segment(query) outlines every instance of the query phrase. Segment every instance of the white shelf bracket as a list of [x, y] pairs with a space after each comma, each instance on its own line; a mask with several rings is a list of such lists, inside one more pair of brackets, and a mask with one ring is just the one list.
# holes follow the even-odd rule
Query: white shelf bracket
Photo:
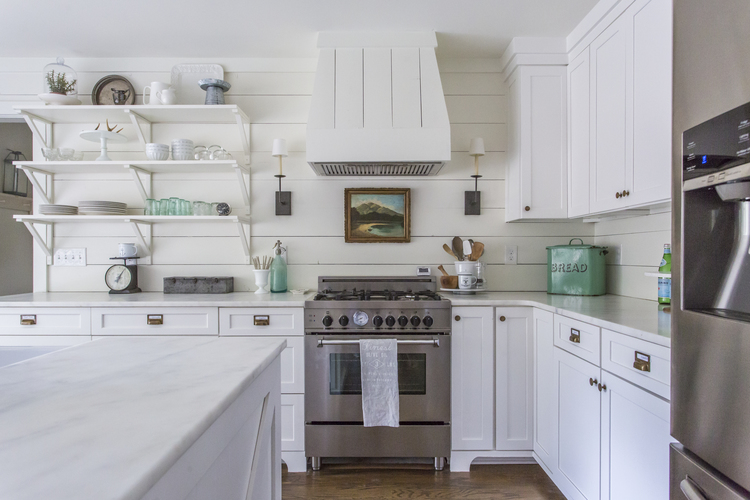
[[34, 226], [32, 222], [23, 221], [24, 224], [34, 240], [40, 247], [47, 257], [47, 261], [48, 265], [51, 264], [52, 254], [52, 249], [45, 241]]
[[148, 240], [145, 238], [138, 225], [138, 221], [128, 220], [130, 226], [140, 245], [144, 250], [145, 255], [142, 257], [149, 257], [152, 255], [151, 244], [152, 239], [151, 232], [149, 234]]
[[33, 174], [38, 173], [49, 176], [51, 180], [52, 175], [51, 173], [29, 167], [25, 166], [18, 166], [26, 175], [28, 179], [32, 184], [34, 188], [36, 193], [41, 199], [44, 204], [51, 204], [50, 198], [48, 197], [46, 189]]
[[250, 253], [249, 242], [246, 231], [243, 226], [243, 223], [238, 221], [236, 224], [244, 254], [245, 254], [245, 264], [250, 264], [250, 257], [251, 259]]
[[147, 140], [143, 132], [140, 122], [140, 120], [150, 125], [152, 123], [130, 109], [126, 109], [125, 112], [129, 117], [135, 129], [138, 136], [139, 140], [144, 147], [146, 143], [151, 143], [151, 130], [149, 127], [149, 136]]
[[[239, 129], [241, 139], [244, 152], [245, 152], [245, 163], [249, 165], [250, 163], [250, 154], [249, 131], [249, 127], [250, 123], [243, 116], [238, 109], [233, 109], [233, 112], [235, 115], [236, 122]], [[245, 131], [245, 125], [249, 126], [248, 127], [248, 132]]]
[[[137, 188], [142, 198], [145, 205], [147, 199], [151, 197], [152, 175], [151, 173], [138, 168], [131, 165], [124, 165], [125, 168], [129, 170]], [[140, 176], [142, 173], [147, 179], [147, 184], [145, 187]]]
[[52, 141], [48, 141], [46, 135], [42, 134], [36, 124], [35, 119], [47, 125], [51, 125], [53, 124], [49, 121], [27, 113], [21, 111], [20, 115], [21, 114], [34, 135], [36, 135], [37, 139], [43, 144], [45, 148], [49, 148]]
[[236, 163], [233, 168], [237, 176], [239, 185], [245, 206], [249, 208], [250, 204], [249, 185], [246, 183], [243, 169], [240, 168]]

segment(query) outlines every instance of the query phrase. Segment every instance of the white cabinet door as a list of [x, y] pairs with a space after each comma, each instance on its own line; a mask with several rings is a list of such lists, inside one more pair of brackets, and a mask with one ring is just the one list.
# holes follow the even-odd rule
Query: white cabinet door
[[304, 394], [281, 394], [281, 443], [282, 451], [304, 451]]
[[286, 340], [287, 345], [280, 355], [281, 361], [281, 394], [303, 394], [305, 386], [304, 381], [304, 336], [278, 337], [265, 337], [259, 336], [256, 338], [266, 338], [270, 340]]
[[496, 368], [496, 435], [495, 450], [532, 450], [533, 405], [533, 309], [526, 307], [518, 308], [497, 308], [495, 312], [496, 322], [495, 344], [496, 348], [495, 364]]
[[508, 161], [508, 174], [506, 184], [506, 220], [567, 218], [567, 69], [563, 66], [521, 66], [516, 71], [517, 75], [509, 81], [511, 114], [510, 127], [514, 129], [510, 137]]
[[598, 500], [600, 492], [600, 393], [597, 386], [600, 376], [599, 368], [559, 348], [555, 348], [555, 367], [558, 373], [559, 415], [558, 419], [559, 433], [558, 469], [555, 480], [569, 500]]
[[452, 415], [452, 450], [492, 450], [494, 446], [494, 318], [492, 307], [454, 307], [452, 327], [451, 395]]
[[589, 49], [585, 48], [568, 66], [568, 134], [569, 139], [568, 154], [568, 217], [578, 217], [589, 213], [590, 157], [590, 76]]
[[627, 205], [627, 197], [622, 197], [622, 192], [631, 190], [630, 180], [632, 175], [632, 86], [628, 83], [632, 73], [632, 63], [628, 58], [633, 56], [628, 45], [631, 37], [628, 16], [622, 15], [596, 38], [589, 47], [591, 78], [590, 82], [591, 102], [590, 212], [594, 213], [621, 208]]
[[553, 313], [534, 308], [533, 318], [534, 322], [534, 340], [533, 349], [534, 371], [534, 413], [533, 450], [549, 471], [554, 475], [557, 468], [558, 414], [558, 400], [557, 396], [558, 386], [554, 355], [554, 334]]
[[601, 440], [602, 480], [601, 498], [612, 500], [630, 500], [636, 498], [646, 500], [667, 500], [669, 496], [669, 444], [674, 441], [670, 436], [670, 407], [668, 402], [602, 370], [602, 436]]
[[632, 17], [633, 43], [633, 143], [633, 182], [631, 191], [626, 200], [631, 206], [669, 200], [671, 196], [672, 86], [672, 0], [638, 0], [627, 11]]

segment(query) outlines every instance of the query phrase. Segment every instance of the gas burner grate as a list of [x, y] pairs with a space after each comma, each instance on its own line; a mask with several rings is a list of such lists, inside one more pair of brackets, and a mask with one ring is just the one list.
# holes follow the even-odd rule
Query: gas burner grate
[[359, 290], [355, 289], [338, 291], [328, 289], [317, 292], [314, 301], [369, 301], [373, 300], [394, 301], [438, 301], [443, 299], [437, 293], [430, 291], [419, 291], [415, 292], [410, 290], [404, 291], [398, 291], [386, 289], [382, 290]]

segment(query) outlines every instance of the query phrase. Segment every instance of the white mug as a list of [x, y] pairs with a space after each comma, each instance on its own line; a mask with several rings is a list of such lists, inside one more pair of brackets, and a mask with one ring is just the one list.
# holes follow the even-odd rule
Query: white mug
[[[161, 82], [152, 82], [150, 86], [144, 87], [143, 94], [143, 98], [144, 104], [157, 105], [161, 105], [162, 103], [161, 99], [159, 98], [158, 93], [170, 88], [169, 84]], [[149, 98], [148, 102], [146, 102], [147, 95]]]
[[135, 257], [137, 254], [137, 246], [133, 243], [118, 243], [118, 253], [119, 257], [126, 258]]
[[459, 289], [471, 289], [475, 287], [477, 282], [477, 278], [471, 274], [458, 274], [458, 281]]
[[162, 104], [167, 105], [173, 105], [177, 103], [177, 97], [176, 90], [170, 87], [164, 90], [156, 92], [156, 95]]

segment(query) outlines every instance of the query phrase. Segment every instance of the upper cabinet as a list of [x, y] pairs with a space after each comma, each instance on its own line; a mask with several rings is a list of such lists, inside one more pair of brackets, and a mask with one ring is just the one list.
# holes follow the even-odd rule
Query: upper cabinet
[[559, 219], [568, 217], [567, 168], [567, 79], [565, 66], [545, 66], [523, 65], [516, 68], [509, 77], [508, 83], [510, 107], [509, 118], [508, 164], [506, 178], [506, 222], [528, 219]]
[[[672, 0], [638, 0], [602, 31], [591, 43], [572, 59], [568, 68], [569, 88], [568, 99], [570, 116], [569, 217], [576, 217], [656, 204], [670, 200], [671, 162], [672, 14]], [[589, 191], [588, 210], [580, 196]], [[585, 118], [588, 113], [588, 131]], [[588, 146], [589, 156], [584, 155]]]

